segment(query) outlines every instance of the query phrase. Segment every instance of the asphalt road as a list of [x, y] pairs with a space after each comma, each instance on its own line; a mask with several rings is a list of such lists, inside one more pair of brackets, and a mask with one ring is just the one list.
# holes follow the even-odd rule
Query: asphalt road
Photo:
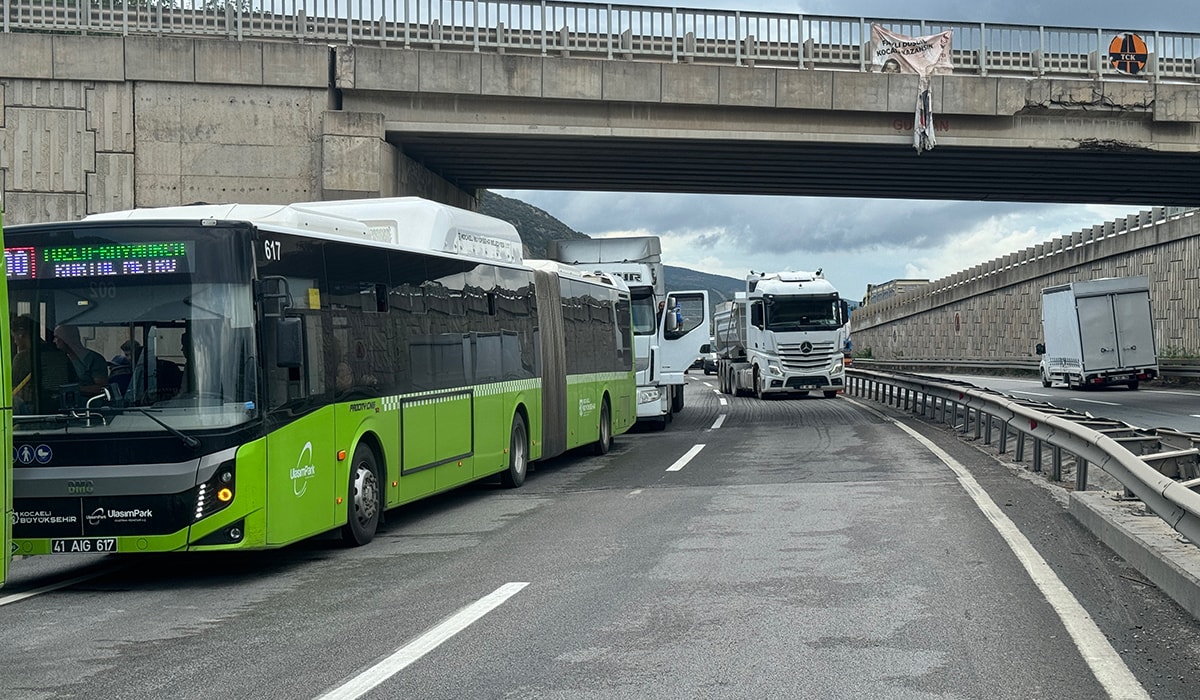
[[355, 550], [321, 539], [277, 551], [224, 556], [43, 557], [17, 560], [0, 598], [0, 697], [9, 698], [506, 698], [1098, 698], [1107, 692], [1124, 697], [1194, 698], [1200, 683], [1200, 625], [1067, 516], [1060, 495], [937, 425], [844, 397], [764, 401], [719, 395], [712, 377], [690, 375], [685, 409], [666, 430], [623, 434], [607, 456], [571, 455], [540, 465], [517, 491], [484, 482], [393, 511], [375, 542]]
[[1190, 387], [1169, 385], [1159, 381], [1143, 383], [1137, 391], [1123, 386], [1081, 390], [1068, 388], [1061, 383], [1045, 389], [1038, 379], [968, 375], [943, 374], [930, 376], [965, 382], [1021, 398], [1047, 403], [1100, 417], [1124, 421], [1140, 428], [1168, 428], [1200, 434], [1200, 391]]

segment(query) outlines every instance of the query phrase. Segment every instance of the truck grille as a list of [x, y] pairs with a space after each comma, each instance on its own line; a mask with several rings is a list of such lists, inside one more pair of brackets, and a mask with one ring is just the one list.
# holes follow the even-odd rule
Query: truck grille
[[778, 345], [778, 353], [783, 367], [788, 370], [801, 372], [810, 371], [820, 371], [829, 365], [836, 355], [840, 355], [840, 350], [835, 347], [835, 343], [828, 341], [819, 342]]

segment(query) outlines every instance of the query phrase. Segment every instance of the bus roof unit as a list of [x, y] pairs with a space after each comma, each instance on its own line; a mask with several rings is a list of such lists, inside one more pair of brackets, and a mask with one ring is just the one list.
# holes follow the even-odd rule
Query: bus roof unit
[[389, 245], [412, 250], [442, 252], [474, 258], [516, 264], [522, 263], [522, 242], [515, 228], [509, 223], [474, 212], [414, 197], [400, 197], [321, 202], [307, 202], [288, 205], [232, 204], [203, 204], [174, 207], [150, 208], [91, 215], [84, 221], [125, 220], [149, 220], [244, 221], [266, 229], [278, 229], [377, 241]]

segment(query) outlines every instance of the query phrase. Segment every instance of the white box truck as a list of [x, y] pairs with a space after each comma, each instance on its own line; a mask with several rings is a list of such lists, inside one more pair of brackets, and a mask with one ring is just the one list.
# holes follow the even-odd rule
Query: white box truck
[[700, 353], [700, 347], [709, 340], [710, 316], [707, 291], [666, 291], [660, 243], [658, 236], [641, 236], [592, 239], [553, 240], [548, 247], [548, 258], [592, 271], [602, 271], [622, 278], [630, 288], [632, 309], [638, 396], [637, 417], [639, 422], [661, 430], [672, 421], [673, 414], [683, 410], [685, 374]]
[[1069, 387], [1092, 387], [1122, 384], [1137, 390], [1139, 382], [1155, 378], [1159, 374], [1152, 320], [1148, 277], [1138, 276], [1125, 278], [1106, 278], [1058, 285], [1042, 289], [1042, 322], [1043, 342], [1036, 346], [1042, 385], [1048, 387], [1062, 382]]
[[835, 398], [845, 388], [844, 349], [849, 329], [849, 305], [819, 270], [752, 274], [747, 277], [746, 291], [736, 293], [734, 300], [721, 303], [715, 312], [713, 349], [718, 353], [718, 383], [722, 393], [738, 395], [750, 393], [760, 398], [778, 394], [807, 394], [815, 390], [827, 398]]

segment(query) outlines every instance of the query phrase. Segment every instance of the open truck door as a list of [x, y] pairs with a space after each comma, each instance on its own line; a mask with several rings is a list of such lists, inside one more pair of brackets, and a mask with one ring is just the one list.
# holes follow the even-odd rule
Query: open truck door
[[709, 342], [711, 321], [707, 291], [693, 291], [669, 292], [660, 314], [656, 356], [660, 379], [664, 384], [683, 385], [685, 372], [700, 353], [700, 347]]

